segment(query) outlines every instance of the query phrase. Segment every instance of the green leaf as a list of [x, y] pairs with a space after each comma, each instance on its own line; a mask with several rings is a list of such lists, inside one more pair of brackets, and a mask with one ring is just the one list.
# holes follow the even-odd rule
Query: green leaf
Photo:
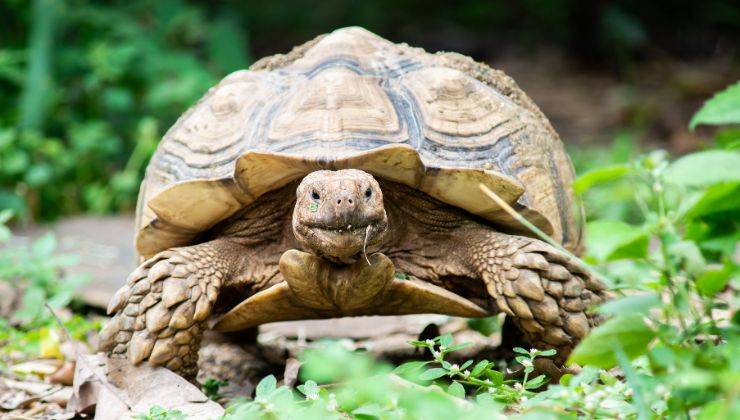
[[487, 360], [480, 360], [474, 367], [471, 372], [471, 376], [476, 377], [478, 376], [488, 367], [489, 363]]
[[261, 380], [258, 384], [255, 391], [255, 396], [258, 397], [267, 398], [276, 388], [277, 383], [276, 379], [273, 375], [269, 375]]
[[411, 346], [419, 348], [428, 348], [431, 346], [425, 341], [412, 340], [407, 343], [411, 345]]
[[701, 252], [695, 242], [688, 240], [684, 240], [671, 244], [669, 247], [669, 253], [674, 257], [679, 257], [683, 263], [683, 265], [688, 273], [692, 275], [697, 275], [703, 272], [706, 266], [706, 262]]
[[464, 399], [465, 397], [465, 390], [463, 386], [459, 382], [455, 381], [453, 381], [448, 387], [447, 391], [449, 394], [454, 396], [458, 398]]
[[308, 380], [303, 384], [298, 386], [297, 388], [301, 393], [310, 398], [314, 398], [318, 397], [319, 393], [319, 388], [316, 382], [312, 380]]
[[525, 355], [529, 356], [529, 351], [520, 347], [514, 347], [513, 350], [514, 352]]
[[396, 367], [392, 372], [400, 376], [408, 376], [416, 374], [422, 368], [432, 362], [426, 361], [410, 361], [412, 362], [407, 362], [400, 365]]
[[451, 352], [456, 351], [470, 346], [474, 343], [470, 342], [465, 342], [457, 344], [447, 347], [444, 352]]
[[34, 242], [32, 246], [31, 251], [34, 257], [46, 257], [52, 254], [56, 247], [56, 239], [54, 235], [49, 232], [42, 236]]
[[55, 294], [49, 298], [47, 303], [53, 308], [58, 309], [66, 307], [72, 300], [74, 293], [74, 289], [70, 287], [60, 290]]
[[704, 187], [719, 183], [728, 182], [740, 182], [740, 151], [720, 150], [709, 150], [690, 154], [678, 159], [669, 165], [665, 172], [665, 179], [674, 184], [687, 187]]
[[621, 347], [627, 356], [632, 359], [645, 353], [648, 345], [655, 336], [655, 332], [647, 326], [641, 315], [624, 315], [609, 320], [595, 329], [578, 345], [569, 358], [569, 363], [574, 363], [599, 367], [607, 370], [617, 365], [617, 359], [615, 355], [615, 349]]
[[525, 388], [528, 389], [534, 389], [538, 388], [543, 385], [547, 378], [545, 375], [538, 375], [538, 376], [528, 381]]
[[386, 411], [385, 411], [383, 407], [376, 403], [369, 403], [359, 407], [352, 411], [352, 414], [356, 416], [363, 416], [379, 418], [383, 418]]
[[422, 373], [419, 377], [419, 379], [424, 380], [433, 380], [441, 377], [447, 374], [446, 370], [442, 368], [431, 368]]
[[641, 228], [630, 225], [621, 221], [613, 220], [597, 220], [587, 224], [587, 247], [589, 254], [599, 261], [606, 261], [627, 258], [642, 258], [646, 256], [649, 238], [647, 231]]
[[21, 309], [15, 312], [15, 316], [23, 323], [28, 323], [41, 316], [46, 309], [43, 305], [46, 299], [46, 293], [43, 288], [33, 285], [29, 285], [29, 287], [24, 291], [22, 299]]
[[549, 350], [539, 351], [537, 353], [538, 356], [549, 357], [554, 355], [558, 352], [554, 349], [547, 349]]
[[401, 272], [397, 272], [394, 274], [394, 278], [401, 280], [409, 280], [409, 276], [406, 274]]
[[441, 346], [446, 346], [446, 347], [450, 346], [453, 342], [453, 338], [451, 334], [448, 333], [443, 335], [439, 337], [439, 342]]
[[726, 124], [735, 124], [740, 123], [740, 82], [737, 83], [716, 94], [713, 98], [709, 99], [693, 117], [689, 125], [692, 130], [699, 124], [715, 125]]
[[688, 220], [692, 220], [723, 212], [740, 211], [740, 182], [723, 182], [711, 186], [702, 192], [700, 196], [696, 199], [690, 207], [683, 212], [683, 217]]
[[588, 171], [577, 178], [573, 185], [574, 191], [578, 194], [582, 194], [594, 186], [600, 184], [616, 180], [622, 178], [630, 172], [631, 168], [629, 165], [623, 164], [617, 164], [619, 165], [614, 165], [597, 168]]
[[652, 308], [656, 306], [660, 303], [660, 296], [656, 293], [639, 293], [620, 297], [608, 301], [599, 306], [598, 312], [602, 314], [620, 316], [618, 315], [639, 314], [645, 314]]
[[499, 386], [503, 384], [504, 380], [504, 376], [501, 372], [494, 370], [490, 370], [490, 369], [485, 371], [486, 374], [495, 386]]
[[5, 209], [1, 211], [0, 212], [0, 225], [2, 225], [8, 222], [12, 217], [14, 213], [11, 209]]
[[727, 265], [721, 269], [709, 270], [705, 271], [702, 275], [697, 278], [696, 283], [697, 290], [704, 296], [710, 297], [723, 290], [731, 278], [734, 270], [728, 265]]
[[485, 336], [489, 336], [496, 332], [501, 330], [499, 318], [498, 316], [490, 316], [492, 317], [476, 318], [472, 318], [467, 321], [468, 327], [480, 333]]

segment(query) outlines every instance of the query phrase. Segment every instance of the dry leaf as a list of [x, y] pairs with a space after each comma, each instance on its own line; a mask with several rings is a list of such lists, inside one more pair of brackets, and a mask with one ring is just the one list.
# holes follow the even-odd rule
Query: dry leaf
[[299, 360], [295, 358], [290, 358], [286, 360], [286, 361], [283, 379], [284, 384], [289, 387], [294, 387], [297, 381], [301, 364]]
[[62, 366], [62, 361], [55, 359], [39, 359], [17, 364], [12, 366], [11, 370], [13, 373], [25, 375], [34, 374], [41, 376], [48, 376], [54, 373]]
[[8, 379], [2, 379], [4, 385], [8, 388], [24, 391], [32, 395], [39, 395], [44, 394], [48, 392], [52, 389], [59, 386], [39, 382], [19, 381]]
[[42, 397], [40, 401], [57, 404], [62, 407], [66, 407], [73, 393], [72, 387], [63, 387], [57, 391]]
[[51, 383], [67, 385], [72, 385], [74, 377], [76, 366], [75, 362], [66, 362], [48, 378]]
[[95, 419], [128, 419], [134, 415], [148, 412], [151, 406], [157, 405], [167, 409], [176, 409], [193, 418], [217, 418], [223, 414], [223, 408], [215, 402], [209, 400], [198, 388], [181, 377], [166, 369], [147, 365], [133, 366], [124, 358], [108, 358], [101, 354], [80, 356], [90, 365], [94, 367], [99, 375], [104, 375], [110, 386], [85, 387], [99, 379], [78, 366], [75, 377], [75, 406], [75, 410], [84, 409], [84, 405], [97, 404]]

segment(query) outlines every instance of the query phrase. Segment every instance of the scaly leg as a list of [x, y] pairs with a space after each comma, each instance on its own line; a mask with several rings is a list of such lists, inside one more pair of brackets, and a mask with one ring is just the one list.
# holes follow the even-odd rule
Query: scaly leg
[[482, 228], [476, 230], [461, 232], [461, 237], [468, 246], [460, 248], [471, 270], [482, 278], [489, 294], [493, 297], [499, 308], [508, 315], [522, 332], [522, 338], [530, 345], [541, 350], [554, 348], [559, 351], [554, 360], [559, 363], [563, 363], [577, 343], [599, 322], [598, 316], [587, 311], [588, 307], [597, 305], [609, 297], [605, 286], [569, 256], [546, 243], [535, 239], [504, 234]]
[[134, 365], [146, 360], [149, 364], [164, 366], [191, 380], [197, 373], [197, 361], [201, 338], [208, 318], [224, 283], [230, 281], [241, 272], [244, 261], [244, 246], [227, 239], [218, 239], [213, 241], [189, 247], [173, 248], [162, 252], [140, 265], [129, 277], [126, 284], [112, 298], [108, 308], [108, 314], [116, 313], [100, 334], [100, 349], [114, 355], [126, 355]]

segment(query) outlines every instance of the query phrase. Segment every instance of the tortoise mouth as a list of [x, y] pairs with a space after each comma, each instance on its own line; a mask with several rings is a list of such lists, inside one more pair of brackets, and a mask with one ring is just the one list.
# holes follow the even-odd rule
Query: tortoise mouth
[[317, 225], [309, 225], [309, 228], [314, 229], [328, 235], [358, 235], [363, 236], [369, 228], [374, 230], [375, 223], [369, 223], [357, 226], [349, 224], [345, 226], [341, 227], [329, 227]]
[[357, 261], [359, 257], [371, 247], [379, 243], [388, 226], [387, 219], [382, 219], [370, 223], [366, 223], [358, 226], [352, 225], [347, 225], [340, 227], [327, 227], [326, 225], [308, 224], [299, 223], [293, 227], [298, 240], [317, 255], [339, 264], [348, 264]]

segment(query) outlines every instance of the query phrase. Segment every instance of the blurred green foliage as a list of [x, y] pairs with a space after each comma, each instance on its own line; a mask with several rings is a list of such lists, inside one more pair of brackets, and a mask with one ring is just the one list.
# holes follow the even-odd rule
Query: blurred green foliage
[[0, 96], [17, 100], [4, 105], [0, 117], [0, 208], [12, 208], [21, 216], [50, 220], [60, 215], [84, 211], [100, 213], [133, 208], [144, 167], [163, 132], [189, 106], [223, 75], [250, 64], [248, 39], [243, 28], [230, 17], [209, 17], [203, 7], [179, 1], [138, 1], [118, 2], [114, 5], [91, 1], [34, 0], [30, 9], [27, 1], [9, 1], [0, 7], [0, 11], [17, 19], [4, 33], [11, 39], [0, 46]]

